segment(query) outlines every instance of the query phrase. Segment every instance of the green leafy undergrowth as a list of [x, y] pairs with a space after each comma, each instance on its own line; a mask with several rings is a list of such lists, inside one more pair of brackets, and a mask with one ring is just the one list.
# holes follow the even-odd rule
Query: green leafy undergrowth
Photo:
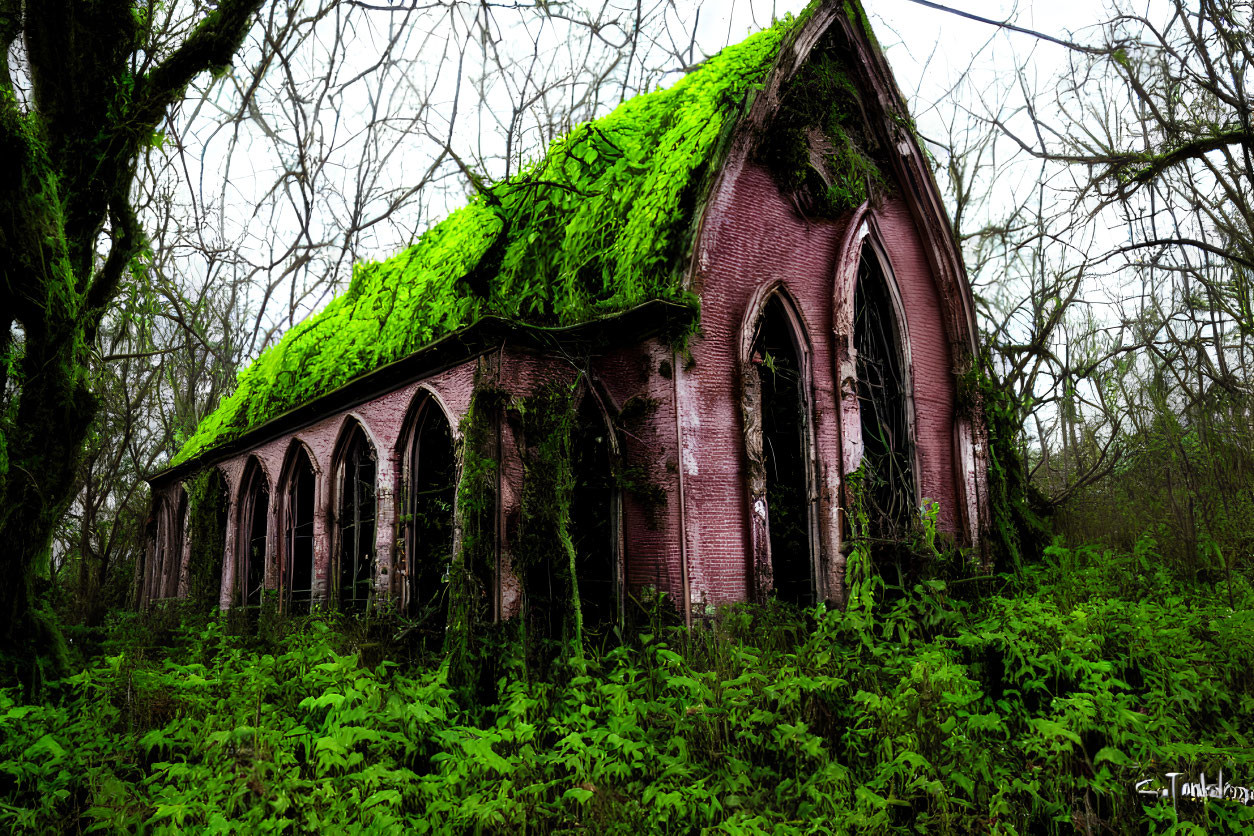
[[[736, 607], [691, 632], [655, 625], [618, 647], [559, 665], [548, 683], [503, 673], [488, 705], [461, 704], [443, 666], [381, 662], [371, 667], [319, 618], [267, 644], [226, 635], [216, 622], [185, 631], [169, 649], [117, 643], [35, 705], [0, 691], [0, 832], [336, 832], [889, 833], [1044, 833], [1245, 832], [1254, 826], [1254, 810], [1229, 802], [1163, 804], [1135, 793], [1135, 782], [1174, 771], [1254, 785], [1254, 679], [1248, 661], [1254, 648], [1254, 594], [1242, 583], [1239, 609], [1204, 586], [1181, 588], [1153, 568], [1150, 543], [1136, 555], [1051, 547], [1042, 566], [976, 602], [933, 579], [891, 603], [852, 612]], [[505, 638], [493, 656], [522, 652]]]

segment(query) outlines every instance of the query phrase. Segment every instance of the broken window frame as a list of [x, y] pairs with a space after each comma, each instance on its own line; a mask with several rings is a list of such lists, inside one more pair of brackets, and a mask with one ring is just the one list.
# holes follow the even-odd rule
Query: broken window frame
[[[360, 419], [350, 414], [345, 422], [333, 457], [335, 478], [334, 515], [334, 545], [329, 578], [332, 591], [330, 599], [341, 612], [367, 612], [376, 596], [375, 577], [378, 567], [377, 547], [379, 515], [378, 477], [379, 469], [378, 448]], [[368, 484], [373, 511], [368, 517], [361, 514], [362, 502], [351, 501], [352, 523], [347, 521], [351, 472], [359, 473], [364, 466], [363, 457], [369, 459], [371, 475]], [[346, 594], [344, 583], [344, 563], [346, 551], [350, 551], [353, 578], [359, 578], [364, 565], [367, 573], [366, 578], [354, 581], [353, 587], [365, 586], [364, 595]], [[360, 532], [367, 523], [371, 534], [368, 542], [363, 545]], [[367, 483], [354, 477], [351, 485], [355, 488]], [[351, 547], [344, 539], [350, 530], [354, 541]]]
[[152, 519], [153, 531], [149, 538], [149, 549], [142, 582], [142, 600], [145, 605], [155, 601], [177, 598], [183, 565], [185, 533], [187, 529], [188, 499], [184, 487], [180, 483], [170, 491], [155, 498]]
[[[574, 413], [576, 423], [572, 430], [570, 453], [571, 463], [572, 490], [577, 492], [579, 475], [575, 471], [575, 434], [580, 431], [582, 418], [589, 411], [594, 410], [600, 428], [605, 434], [605, 453], [609, 488], [608, 519], [610, 551], [612, 618], [602, 621], [601, 626], [608, 628], [615, 626], [622, 628], [624, 624], [626, 585], [626, 573], [622, 518], [622, 492], [617, 476], [622, 454], [608, 406], [610, 402], [603, 392], [591, 383], [586, 383], [577, 397]], [[574, 543], [574, 496], [572, 496], [572, 507], [568, 526], [576, 552], [576, 584], [579, 589], [582, 604], [583, 589], [578, 572], [579, 564], [578, 545]], [[583, 630], [587, 635], [587, 624]]]
[[[320, 473], [312, 453], [304, 442], [297, 439], [291, 443], [281, 473], [279, 499], [282, 504], [278, 512], [282, 527], [279, 539], [279, 583], [282, 593], [281, 606], [286, 612], [307, 613], [313, 610], [317, 555], [316, 543]], [[307, 589], [295, 588], [296, 564], [298, 556], [296, 537], [308, 538], [308, 555], [309, 585]], [[298, 523], [294, 517], [299, 513], [300, 497], [296, 496], [300, 483], [301, 468], [306, 468], [309, 475], [310, 509], [308, 523]], [[296, 529], [308, 524], [308, 534], [298, 534]]]
[[761, 383], [753, 356], [770, 305], [778, 304], [783, 315], [798, 362], [801, 448], [805, 469], [809, 582], [809, 600], [814, 603], [829, 595], [821, 569], [820, 512], [818, 505], [818, 460], [815, 436], [814, 388], [812, 367], [813, 353], [808, 330], [797, 303], [781, 280], [760, 288], [750, 305], [742, 327], [740, 361], [742, 427], [747, 467], [747, 511], [750, 521], [751, 574], [750, 593], [756, 603], [766, 603], [776, 590], [770, 533]]
[[[233, 605], [242, 609], [259, 609], [264, 597], [266, 570], [273, 551], [269, 521], [271, 514], [271, 500], [270, 479], [261, 460], [256, 455], [250, 456], [245, 466], [238, 494], [238, 512], [239, 524], [237, 532], [236, 569], [232, 594]], [[256, 586], [256, 602], [250, 602], [250, 578], [257, 566], [258, 556], [260, 560], [259, 582]], [[257, 511], [264, 500], [264, 508], [261, 521], [265, 532], [262, 538], [256, 538]], [[254, 552], [257, 539], [264, 539], [260, 555]]]
[[[857, 255], [853, 262], [854, 278], [848, 294], [851, 356], [851, 366], [854, 371], [854, 398], [859, 456], [853, 464], [854, 470], [861, 466], [866, 454], [866, 445], [862, 430], [862, 381], [858, 372], [859, 366], [856, 323], [856, 294], [863, 277], [863, 266], [870, 258], [886, 290], [890, 305], [893, 322], [892, 336], [902, 390], [901, 405], [903, 409], [910, 483], [909, 492], [912, 508], [908, 509], [907, 518], [911, 520], [917, 517], [922, 500], [920, 476], [919, 448], [917, 441], [917, 419], [914, 400], [915, 385], [907, 316], [899, 285], [881, 238], [871, 221], [867, 219], [862, 222], [852, 250]], [[904, 537], [906, 532], [897, 532]]]
[[417, 499], [412, 487], [422, 465], [421, 437], [429, 421], [441, 421], [448, 434], [451, 449], [453, 473], [450, 489], [451, 499], [449, 522], [450, 551], [443, 580], [445, 584], [440, 633], [447, 625], [448, 591], [447, 587], [448, 573], [455, 555], [458, 543], [457, 510], [457, 488], [460, 482], [462, 462], [460, 440], [448, 410], [433, 390], [421, 386], [412, 400], [397, 447], [397, 458], [401, 464], [398, 482], [398, 537], [403, 549], [401, 596], [401, 608], [412, 617], [418, 616], [413, 611], [414, 586], [417, 574], [416, 553], [418, 537], [417, 524]]
[[150, 558], [146, 567], [142, 590], [144, 603], [148, 605], [159, 598], [158, 592], [161, 588], [161, 581], [167, 553], [168, 513], [169, 499], [162, 494], [155, 499], [152, 523]]
[[173, 510], [169, 521], [169, 531], [165, 581], [163, 598], [172, 599], [179, 597], [184, 554], [184, 544], [188, 520], [188, 497], [183, 485], [179, 484], [175, 489], [176, 499], [170, 506]]

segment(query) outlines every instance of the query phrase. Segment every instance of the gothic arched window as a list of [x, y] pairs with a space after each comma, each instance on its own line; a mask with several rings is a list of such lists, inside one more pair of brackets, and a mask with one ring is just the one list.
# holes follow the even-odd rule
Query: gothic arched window
[[316, 478], [313, 464], [304, 445], [297, 443], [293, 447], [285, 470], [285, 487], [283, 494], [283, 586], [288, 608], [291, 612], [304, 613], [310, 611], [314, 573], [314, 519]]
[[337, 599], [341, 611], [365, 612], [373, 593], [375, 561], [377, 508], [376, 493], [377, 460], [375, 451], [360, 424], [355, 422], [342, 439], [337, 481], [339, 489], [337, 522], [338, 526]]
[[448, 573], [453, 551], [454, 517], [457, 471], [457, 463], [451, 426], [439, 404], [431, 394], [424, 394], [413, 412], [404, 448], [403, 535], [407, 564], [407, 613], [417, 622], [420, 631], [434, 639], [443, 637], [446, 624], [448, 603]]
[[236, 591], [234, 598], [239, 605], [248, 608], [260, 606], [265, 577], [265, 568], [269, 545], [268, 540], [269, 488], [267, 477], [256, 458], [252, 458], [246, 466], [241, 488], [239, 505], [240, 521], [239, 527], [241, 547], [237, 550]]
[[895, 299], [879, 257], [869, 240], [863, 243], [854, 302], [854, 345], [857, 353], [856, 374], [863, 454], [861, 467], [864, 477], [866, 510], [874, 537], [899, 537], [907, 531], [916, 512], [914, 480], [914, 454], [907, 401], [909, 388], [903, 333]]
[[816, 601], [816, 542], [811, 495], [813, 472], [810, 451], [810, 402], [800, 321], [780, 291], [775, 293], [764, 303], [753, 331], [743, 378], [744, 396], [743, 410], [749, 466], [750, 497], [754, 531], [754, 584], [759, 601], [771, 596], [805, 607]]

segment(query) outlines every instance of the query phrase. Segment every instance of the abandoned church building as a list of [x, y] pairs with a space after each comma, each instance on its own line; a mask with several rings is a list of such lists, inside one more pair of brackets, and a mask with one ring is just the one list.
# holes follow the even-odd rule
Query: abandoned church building
[[961, 544], [977, 545], [987, 525], [987, 435], [978, 398], [965, 393], [976, 347], [973, 300], [938, 189], [889, 68], [857, 3], [816, 1], [804, 12], [709, 58], [667, 89], [638, 96], [553, 143], [544, 158], [477, 193], [408, 249], [383, 262], [356, 265], [348, 290], [284, 336], [240, 375], [236, 391], [202, 422], [167, 469], [152, 478], [151, 547], [135, 578], [139, 603], [190, 596], [226, 607], [257, 607], [267, 592], [282, 610], [395, 608], [439, 632], [460, 605], [486, 621], [578, 603], [585, 629], [616, 622], [630, 600], [663, 593], [690, 621], [722, 603], [775, 597], [803, 605], [845, 599], [846, 565], [855, 529], [889, 540], [916, 527], [925, 501], [939, 503], [938, 527]]

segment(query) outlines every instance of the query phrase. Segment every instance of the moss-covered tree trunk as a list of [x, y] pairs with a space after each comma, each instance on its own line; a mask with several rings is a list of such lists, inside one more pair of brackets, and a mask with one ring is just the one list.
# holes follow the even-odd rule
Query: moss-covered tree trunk
[[0, 675], [33, 683], [58, 665], [56, 630], [36, 606], [35, 584], [49, 561], [53, 529], [72, 499], [75, 469], [98, 403], [94, 393], [96, 335], [100, 322], [123, 281], [135, 274], [145, 240], [130, 200], [136, 160], [190, 81], [202, 71], [225, 71], [262, 0], [225, 0], [202, 16], [171, 51], [158, 51], [149, 5], [128, 0], [0, 0], [0, 271], [0, 574]]

